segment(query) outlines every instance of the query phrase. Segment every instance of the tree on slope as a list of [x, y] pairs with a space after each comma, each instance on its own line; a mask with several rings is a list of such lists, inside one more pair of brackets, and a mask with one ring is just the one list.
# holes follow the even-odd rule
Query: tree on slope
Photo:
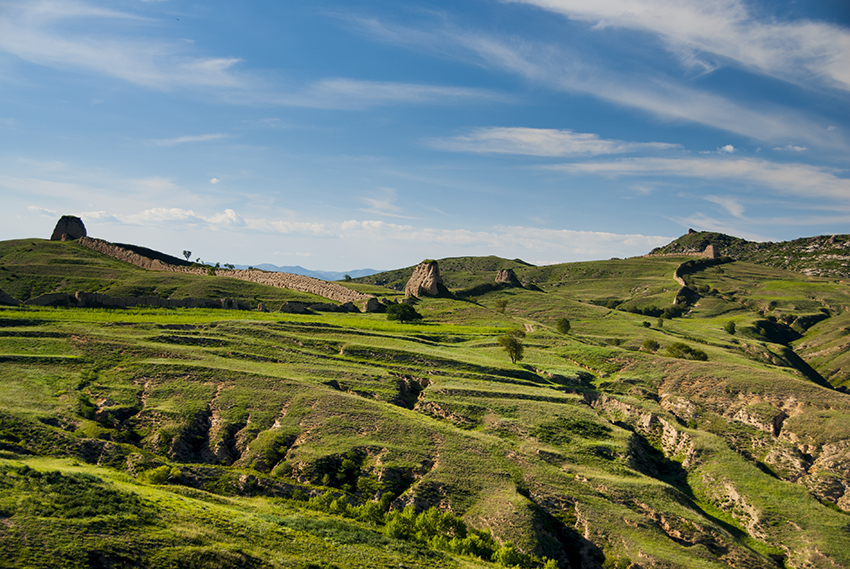
[[498, 338], [498, 342], [508, 354], [514, 364], [523, 359], [524, 351], [524, 346], [521, 341], [519, 336], [514, 334], [509, 333]]
[[387, 308], [387, 319], [392, 321], [396, 320], [403, 323], [417, 321], [422, 319], [422, 315], [417, 312], [413, 307], [407, 304], [401, 303], [399, 304], [393, 304]]

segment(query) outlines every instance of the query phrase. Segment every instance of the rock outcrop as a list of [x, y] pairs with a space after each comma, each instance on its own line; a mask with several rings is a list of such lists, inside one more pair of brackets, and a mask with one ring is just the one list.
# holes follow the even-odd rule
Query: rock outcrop
[[508, 285], [512, 287], [517, 287], [521, 288], [522, 285], [518, 278], [512, 269], [502, 269], [498, 271], [495, 281], [498, 284], [503, 284]]
[[50, 239], [54, 241], [76, 240], [81, 238], [87, 236], [87, 231], [81, 219], [75, 216], [65, 215], [58, 220]]
[[440, 288], [443, 283], [438, 264], [435, 260], [421, 262], [415, 269], [411, 277], [405, 287], [405, 297], [437, 296], [440, 292]]

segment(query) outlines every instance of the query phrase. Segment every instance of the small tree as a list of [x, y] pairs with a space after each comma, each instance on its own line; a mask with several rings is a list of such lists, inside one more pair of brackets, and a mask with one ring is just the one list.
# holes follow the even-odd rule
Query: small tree
[[727, 333], [731, 335], [735, 335], [736, 331], [736, 327], [734, 321], [728, 321], [724, 327], [724, 329]]
[[347, 282], [352, 280], [352, 278], [349, 274], [345, 274], [344, 276], [344, 280]]
[[570, 332], [571, 326], [571, 322], [566, 318], [560, 318], [556, 323], [556, 328], [558, 332], [562, 334], [566, 334]]
[[509, 299], [499, 299], [494, 302], [496, 303], [495, 304], [496, 308], [499, 312], [504, 313], [509, 301], [507, 300]]
[[184, 258], [185, 256], [186, 261], [188, 261], [191, 255], [191, 251], [187, 250], [184, 250], [183, 253]]
[[660, 344], [655, 340], [651, 339], [646, 339], [643, 344], [643, 349], [650, 352], [656, 352], [660, 348]]
[[411, 305], [402, 303], [398, 304], [393, 304], [387, 308], [387, 319], [393, 321], [398, 321], [404, 323], [417, 321], [422, 319], [422, 315], [417, 312]]
[[514, 364], [523, 359], [524, 351], [524, 347], [521, 341], [517, 335], [514, 335], [509, 332], [509, 333], [503, 336], [499, 337], [498, 342], [508, 354]]

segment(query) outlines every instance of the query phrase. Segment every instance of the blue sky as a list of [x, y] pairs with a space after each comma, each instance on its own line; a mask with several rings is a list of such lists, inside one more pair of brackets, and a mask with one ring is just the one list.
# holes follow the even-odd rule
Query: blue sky
[[777, 241], [812, 235], [850, 232], [850, 5], [844, 0], [747, 2], [742, 0], [561, 0], [190, 2], [179, 0], [0, 0], [0, 192], [5, 212], [0, 238], [48, 237], [60, 214], [81, 215], [91, 236], [156, 248], [177, 255], [186, 248], [207, 262], [298, 264], [315, 269], [396, 268], [428, 258], [493, 254], [539, 264], [640, 255], [692, 229], [720, 231], [749, 239]]

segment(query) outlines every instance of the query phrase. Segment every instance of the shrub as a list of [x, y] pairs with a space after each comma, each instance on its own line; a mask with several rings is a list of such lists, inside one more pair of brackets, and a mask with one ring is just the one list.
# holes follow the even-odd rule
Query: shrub
[[680, 342], [676, 342], [667, 347], [667, 356], [683, 359], [688, 359], [700, 361], [708, 361], [708, 356], [704, 351], [691, 347], [686, 344]]
[[530, 556], [520, 551], [510, 542], [506, 542], [503, 546], [493, 553], [492, 560], [506, 567], [531, 567], [532, 561]]
[[724, 330], [731, 335], [735, 335], [736, 329], [735, 323], [732, 321], [728, 321], [724, 327]]
[[556, 328], [558, 332], [562, 334], [566, 334], [570, 332], [571, 326], [571, 322], [566, 318], [560, 318], [556, 323]]
[[646, 328], [650, 328], [651, 327], [651, 323], [647, 321], [643, 321], [642, 324], [642, 326]]
[[648, 339], [644, 341], [642, 346], [644, 350], [655, 353], [660, 347], [660, 344], [656, 341], [652, 339]]
[[495, 306], [498, 311], [502, 313], [504, 313], [509, 301], [507, 300], [509, 299], [499, 299], [495, 301]]
[[422, 319], [422, 315], [417, 312], [411, 305], [402, 303], [398, 304], [394, 304], [388, 307], [386, 312], [387, 314], [387, 320], [394, 321], [398, 321], [404, 323], [417, 321]]

